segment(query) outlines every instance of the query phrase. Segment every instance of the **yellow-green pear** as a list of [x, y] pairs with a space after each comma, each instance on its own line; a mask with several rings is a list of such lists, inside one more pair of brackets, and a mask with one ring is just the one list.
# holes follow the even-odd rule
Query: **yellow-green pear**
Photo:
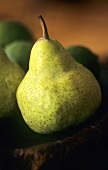
[[6, 55], [3, 49], [1, 47], [0, 50], [0, 118], [9, 117], [15, 110], [16, 112], [17, 107], [16, 92], [17, 88], [24, 76], [24, 72], [17, 64], [10, 61]]
[[49, 134], [57, 131], [61, 131], [71, 126], [76, 126], [81, 123], [85, 121], [95, 113], [99, 106], [101, 101], [101, 92], [100, 87], [96, 79], [92, 73], [86, 68], [82, 65], [73, 59], [73, 58], [65, 49], [56, 39], [49, 38], [46, 25], [41, 15], [38, 17], [43, 29], [43, 37], [37, 40], [33, 47], [32, 47], [29, 64], [29, 69], [24, 78], [21, 82], [17, 90], [17, 101], [23, 117], [25, 121], [31, 129], [39, 133], [44, 134]]

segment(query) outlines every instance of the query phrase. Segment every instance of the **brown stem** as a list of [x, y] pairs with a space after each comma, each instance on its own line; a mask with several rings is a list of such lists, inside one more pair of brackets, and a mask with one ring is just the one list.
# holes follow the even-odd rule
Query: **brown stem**
[[43, 36], [45, 39], [49, 39], [49, 37], [46, 24], [42, 16], [40, 16], [42, 15], [38, 16], [38, 18], [42, 27], [43, 32]]

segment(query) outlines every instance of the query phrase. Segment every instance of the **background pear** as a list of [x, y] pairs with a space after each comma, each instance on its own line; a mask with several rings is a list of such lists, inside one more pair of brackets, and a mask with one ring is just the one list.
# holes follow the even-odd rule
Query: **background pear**
[[17, 21], [4, 20], [0, 22], [0, 46], [5, 47], [5, 45], [6, 45], [14, 41], [19, 40], [33, 40], [33, 36], [29, 29], [22, 23], [18, 21]]
[[101, 92], [100, 87], [96, 79], [92, 73], [82, 65], [75, 61], [70, 54], [66, 50], [57, 40], [49, 38], [46, 26], [42, 16], [38, 16], [43, 29], [43, 37], [38, 40], [34, 45], [31, 51], [29, 66], [29, 69], [24, 78], [18, 87], [17, 92], [17, 101], [23, 117], [28, 126], [35, 131], [39, 133], [45, 134], [49, 134], [57, 131], [61, 131], [71, 126], [75, 126], [83, 122], [93, 115], [98, 108], [100, 104], [101, 100]]
[[100, 78], [101, 70], [99, 60], [99, 56], [94, 53], [88, 48], [84, 46], [78, 45], [72, 45], [74, 46], [70, 46], [66, 47], [66, 49], [72, 56], [75, 60], [87, 68], [93, 73], [97, 80], [101, 79]]
[[0, 50], [0, 118], [8, 117], [9, 116], [15, 111], [17, 107], [16, 96], [16, 92], [17, 88], [24, 76], [24, 73], [22, 69], [17, 64], [10, 61], [7, 57], [3, 49], [1, 47]]
[[15, 62], [19, 64], [22, 69], [26, 72], [27, 72], [29, 65], [29, 61], [31, 49], [33, 45], [33, 42], [32, 41], [18, 40], [17, 41], [13, 41], [13, 42], [6, 45], [4, 49], [7, 55], [10, 60]]

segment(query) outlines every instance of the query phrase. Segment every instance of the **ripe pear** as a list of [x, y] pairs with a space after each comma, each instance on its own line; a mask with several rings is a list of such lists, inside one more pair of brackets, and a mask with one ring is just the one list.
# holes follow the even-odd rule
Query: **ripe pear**
[[0, 49], [0, 118], [8, 117], [12, 115], [17, 108], [16, 93], [17, 88], [24, 76], [24, 72], [17, 64], [10, 61], [7, 57], [3, 49], [1, 47]]
[[100, 104], [101, 100], [101, 92], [99, 84], [93, 74], [86, 68], [82, 65], [78, 63], [56, 39], [50, 38], [48, 34], [46, 25], [44, 20], [42, 16], [39, 16], [38, 18], [42, 26], [43, 32], [43, 37], [37, 40], [33, 46], [31, 52], [29, 64], [29, 69], [25, 76], [18, 87], [16, 95], [17, 97], [17, 101], [23, 117], [25, 121], [30, 128], [36, 132], [43, 134], [50, 134], [54, 132], [61, 131], [71, 126], [72, 127], [82, 123], [92, 116], [98, 108]]

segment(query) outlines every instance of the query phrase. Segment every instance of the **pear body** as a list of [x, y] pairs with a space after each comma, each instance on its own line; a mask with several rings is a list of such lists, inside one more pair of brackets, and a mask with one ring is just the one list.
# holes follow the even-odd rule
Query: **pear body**
[[31, 51], [30, 61], [29, 65], [29, 69], [24, 78], [21, 82], [17, 90], [17, 101], [23, 117], [25, 121], [31, 129], [39, 133], [45, 134], [49, 134], [54, 132], [63, 130], [71, 126], [75, 126], [83, 122], [93, 115], [98, 108], [100, 104], [101, 100], [101, 92], [100, 87], [96, 79], [92, 73], [87, 69], [80, 64], [76, 62], [57, 40], [53, 39], [39, 39], [34, 45]]
[[0, 118], [8, 117], [17, 109], [16, 92], [17, 88], [24, 76], [24, 73], [22, 69], [17, 64], [10, 61], [7, 57], [3, 49], [1, 47], [0, 49]]

